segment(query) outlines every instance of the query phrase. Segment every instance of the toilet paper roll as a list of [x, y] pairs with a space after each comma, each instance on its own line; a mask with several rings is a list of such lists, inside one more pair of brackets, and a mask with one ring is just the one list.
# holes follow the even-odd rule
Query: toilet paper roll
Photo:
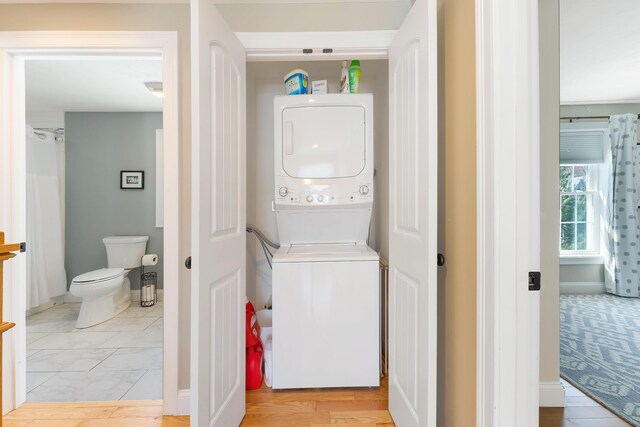
[[158, 255], [156, 254], [147, 254], [142, 256], [142, 265], [145, 266], [152, 266], [157, 264], [158, 260]]

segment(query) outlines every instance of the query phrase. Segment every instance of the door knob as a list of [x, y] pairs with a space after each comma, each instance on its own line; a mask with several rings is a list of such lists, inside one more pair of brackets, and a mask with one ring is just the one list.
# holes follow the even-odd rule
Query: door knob
[[187, 269], [191, 269], [191, 256], [190, 256], [186, 258], [185, 262], [185, 266]]

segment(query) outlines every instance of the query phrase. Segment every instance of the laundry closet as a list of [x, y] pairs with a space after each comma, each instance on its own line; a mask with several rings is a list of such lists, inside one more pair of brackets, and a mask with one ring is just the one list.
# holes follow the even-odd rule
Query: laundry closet
[[[192, 421], [199, 425], [237, 425], [244, 415], [245, 355], [245, 297], [259, 309], [272, 306], [274, 342], [278, 333], [277, 310], [286, 310], [273, 296], [273, 272], [287, 251], [280, 248], [273, 258], [254, 235], [245, 232], [249, 223], [271, 240], [283, 240], [285, 244], [299, 243], [283, 232], [284, 217], [294, 222], [300, 218], [286, 209], [331, 208], [333, 197], [355, 202], [359, 215], [371, 216], [350, 230], [345, 216], [335, 220], [333, 228], [357, 235], [355, 246], [374, 249], [360, 260], [376, 266], [367, 291], [362, 290], [362, 307], [358, 298], [348, 300], [354, 314], [341, 318], [347, 333], [331, 317], [331, 303], [340, 301], [340, 285], [324, 295], [306, 287], [301, 297], [323, 298], [323, 317], [312, 312], [310, 318], [317, 320], [316, 335], [325, 321], [336, 336], [342, 334], [336, 353], [346, 349], [349, 334], [355, 337], [359, 319], [366, 325], [379, 322], [378, 254], [389, 260], [389, 410], [398, 425], [435, 425], [437, 287], [436, 282], [437, 179], [436, 8], [432, 0], [417, 0], [399, 30], [390, 32], [302, 33], [234, 33], [210, 0], [192, 1], [192, 118], [193, 122], [192, 323], [200, 326], [192, 332]], [[320, 104], [329, 99], [332, 108], [352, 97], [367, 115], [368, 135], [373, 135], [372, 146], [367, 145], [365, 165], [372, 168], [370, 181], [352, 182], [352, 194], [316, 188], [293, 191], [277, 179], [279, 175], [300, 178], [300, 185], [314, 184], [303, 174], [290, 173], [283, 159], [279, 167], [277, 150], [290, 151], [291, 135], [301, 129], [295, 119], [278, 116], [278, 109], [303, 107], [277, 98], [285, 96], [284, 77], [295, 68], [305, 69], [311, 81], [327, 80], [329, 94], [339, 93], [341, 60], [361, 60], [360, 95], [288, 95]], [[297, 382], [322, 363], [315, 359], [310, 364], [298, 363], [304, 352], [279, 365], [299, 371], [273, 388], [297, 388], [375, 386], [379, 385], [380, 324], [367, 329], [366, 364], [373, 360], [374, 380], [352, 379], [342, 383], [316, 375], [311, 382]], [[300, 243], [330, 243], [333, 239], [303, 222], [297, 229], [315, 236]], [[296, 254], [319, 264], [338, 261], [303, 248]], [[298, 274], [301, 282], [313, 282], [318, 270], [310, 269]], [[282, 319], [280, 325], [296, 325], [296, 316]], [[294, 353], [295, 332], [290, 340], [287, 349]], [[293, 281], [285, 294], [298, 292]], [[329, 366], [342, 368], [338, 357]], [[343, 265], [340, 275], [351, 274]], [[361, 279], [360, 274], [353, 274], [353, 283]], [[347, 179], [361, 174], [345, 173]], [[353, 371], [361, 368], [352, 360]], [[358, 350], [350, 350], [356, 360]], [[279, 148], [277, 138], [284, 138]], [[303, 348], [311, 348], [301, 340]]]

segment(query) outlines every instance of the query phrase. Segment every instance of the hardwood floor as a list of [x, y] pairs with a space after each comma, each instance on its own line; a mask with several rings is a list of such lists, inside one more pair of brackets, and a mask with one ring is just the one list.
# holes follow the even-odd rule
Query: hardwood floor
[[[388, 385], [385, 378], [379, 388], [326, 389], [283, 391], [274, 391], [266, 387], [247, 393], [246, 415], [241, 426], [291, 426], [324, 427], [337, 423], [344, 427], [394, 426], [388, 410]], [[113, 402], [59, 403], [29, 403], [3, 417], [2, 427], [158, 427], [189, 427], [189, 417], [162, 417], [162, 405], [160, 401], [118, 401]], [[566, 392], [566, 408], [540, 408], [540, 427], [628, 427], [628, 424], [568, 383], [563, 381]]]
[[[343, 427], [394, 426], [388, 410], [388, 383], [384, 378], [380, 388], [317, 389], [312, 390], [274, 391], [264, 386], [260, 389], [247, 392], [247, 414], [240, 426], [295, 426], [318, 427], [339, 424]], [[162, 417], [162, 401], [119, 401], [115, 402], [60, 403], [27, 403], [2, 418], [3, 427], [157, 427], [185, 427], [189, 425], [189, 417]], [[564, 381], [566, 401], [566, 408], [540, 408], [540, 427], [628, 427], [628, 424], [568, 383]]]
[[115, 402], [91, 402], [79, 403], [75, 402], [55, 403], [26, 403], [2, 418], [2, 427], [22, 427], [26, 426], [33, 427], [113, 427], [117, 426], [128, 427], [153, 427], [157, 426], [170, 427], [189, 427], [189, 416], [171, 417], [162, 416], [162, 401], [117, 401]]
[[343, 427], [356, 426], [390, 426], [394, 425], [388, 410], [388, 385], [387, 380], [383, 379], [379, 388], [317, 389], [312, 390], [274, 391], [266, 387], [253, 391], [247, 392], [246, 416], [240, 426], [306, 426], [313, 427], [328, 426], [332, 424], [339, 424]]
[[565, 408], [540, 408], [540, 427], [627, 427], [630, 425], [596, 402], [566, 381], [561, 380], [565, 388]]
[[[385, 378], [379, 388], [322, 389], [286, 391], [274, 391], [266, 387], [247, 393], [246, 415], [241, 426], [296, 426], [317, 427], [339, 424], [343, 427], [356, 426], [360, 427], [389, 426], [394, 425], [388, 410], [388, 386]], [[163, 417], [161, 401], [118, 401], [113, 402], [61, 403], [27, 403], [3, 417], [3, 427], [113, 427], [117, 426], [130, 427], [185, 427], [189, 425], [189, 417]]]

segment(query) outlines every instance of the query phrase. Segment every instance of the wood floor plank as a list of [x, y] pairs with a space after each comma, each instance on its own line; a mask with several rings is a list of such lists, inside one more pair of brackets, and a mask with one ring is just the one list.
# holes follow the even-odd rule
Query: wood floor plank
[[242, 421], [241, 426], [306, 426], [310, 424], [329, 424], [333, 422], [328, 412], [310, 412], [308, 413], [303, 413], [295, 414], [295, 416], [287, 415], [278, 415], [264, 414], [246, 415]]
[[32, 421], [30, 420], [25, 421], [23, 420], [4, 420], [3, 418], [2, 426], [5, 427], [25, 427]]
[[311, 424], [307, 427], [337, 427], [335, 426], [342, 427], [379, 427], [380, 425], [381, 424], [371, 423], [343, 423], [337, 424], [333, 423], [335, 424]]
[[335, 412], [336, 411], [359, 411], [382, 410], [388, 410], [388, 400], [358, 400], [356, 401], [320, 401], [316, 403], [316, 407], [317, 411]]
[[150, 417], [146, 418], [121, 418], [116, 420], [114, 419], [98, 419], [84, 420], [77, 427], [112, 427], [116, 426], [121, 427], [185, 427], [189, 426], [189, 417]]
[[330, 412], [331, 419], [331, 423], [392, 423], [393, 421], [388, 410], [373, 410], [369, 411], [340, 411]]
[[28, 427], [77, 427], [83, 420], [36, 420], [29, 422]]
[[290, 402], [264, 402], [254, 403], [246, 405], [246, 414], [249, 415], [261, 414], [284, 415], [292, 415], [301, 413], [316, 412], [316, 401], [292, 401]]
[[163, 413], [163, 406], [143, 406], [139, 407], [131, 406], [120, 406], [111, 414], [110, 418], [142, 418], [157, 417], [161, 417]]
[[53, 405], [58, 408], [64, 409], [65, 408], [86, 408], [93, 407], [128, 406], [140, 407], [143, 406], [162, 406], [163, 404], [162, 400], [123, 400], [119, 401], [96, 401], [74, 402], [28, 402], [21, 405], [19, 409], [26, 409], [49, 408]]
[[355, 400], [354, 392], [350, 391], [342, 391], [329, 393], [318, 391], [311, 392], [303, 391], [276, 391], [278, 392], [264, 393], [247, 393], [246, 401], [248, 405], [261, 402], [288, 402], [299, 401], [308, 402], [312, 401], [341, 400]]
[[361, 389], [354, 391], [355, 399], [358, 400], [388, 400], [388, 388], [385, 382], [381, 387], [365, 389]]
[[65, 406], [59, 409], [55, 404], [51, 404], [48, 408], [44, 407], [36, 408], [19, 408], [4, 416], [3, 419], [14, 420], [26, 419], [39, 420], [93, 419], [109, 418], [115, 412], [118, 407], [114, 406], [82, 407], [73, 407]]

